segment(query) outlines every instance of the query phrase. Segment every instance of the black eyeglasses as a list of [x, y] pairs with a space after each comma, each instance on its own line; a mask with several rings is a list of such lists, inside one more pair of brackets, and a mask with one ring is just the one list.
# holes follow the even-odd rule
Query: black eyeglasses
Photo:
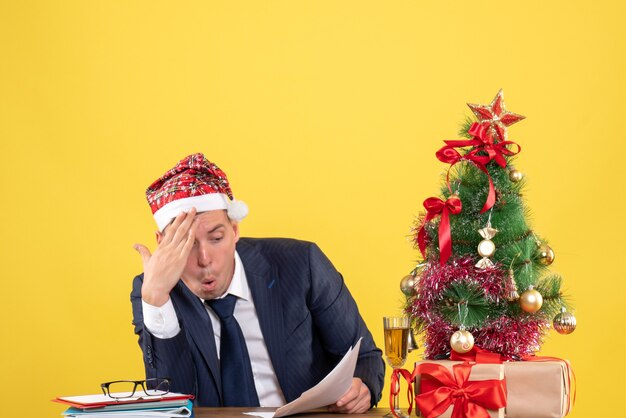
[[104, 394], [109, 397], [116, 399], [120, 399], [133, 397], [138, 387], [142, 390], [145, 395], [150, 396], [159, 396], [169, 393], [170, 387], [170, 378], [152, 378], [138, 381], [126, 380], [121, 380], [102, 383], [101, 388]]

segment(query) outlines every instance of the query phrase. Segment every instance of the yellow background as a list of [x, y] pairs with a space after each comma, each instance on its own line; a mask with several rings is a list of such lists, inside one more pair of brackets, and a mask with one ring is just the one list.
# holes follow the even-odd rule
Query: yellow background
[[465, 102], [488, 104], [502, 86], [508, 109], [528, 117], [509, 129], [510, 136], [523, 147], [517, 165], [529, 179], [526, 197], [535, 230], [549, 240], [557, 255], [552, 271], [562, 274], [575, 304], [579, 327], [570, 337], [551, 333], [541, 353], [572, 359], [578, 379], [578, 399], [572, 417], [623, 416], [624, 335], [624, 169], [625, 7], [623, 1], [182, 1], [2, 1], [0, 8], [0, 252], [1, 302], [0, 396], [4, 409], [20, 406], [22, 417], [56, 417], [64, 408], [48, 401], [56, 396], [97, 392], [101, 381], [143, 377], [141, 354], [131, 327], [130, 284], [142, 265], [131, 244], [141, 242], [154, 247], [154, 225], [142, 192], [155, 179], [188, 153], [203, 152], [228, 173], [236, 195], [248, 203], [251, 215], [241, 224], [244, 236], [285, 236], [316, 241], [342, 272], [378, 344], [382, 344], [382, 316], [398, 313], [403, 299], [397, 284], [412, 268], [418, 255], [406, 238], [424, 199], [438, 193], [443, 166], [433, 155], [445, 139], [453, 139], [468, 111]]

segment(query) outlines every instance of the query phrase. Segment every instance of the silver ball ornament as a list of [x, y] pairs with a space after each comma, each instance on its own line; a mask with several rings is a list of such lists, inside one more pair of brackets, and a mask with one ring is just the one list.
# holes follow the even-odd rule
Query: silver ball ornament
[[576, 328], [576, 319], [574, 315], [566, 311], [563, 307], [561, 313], [556, 315], [553, 321], [553, 326], [556, 331], [561, 334], [566, 335], [572, 333]]
[[409, 274], [401, 279], [400, 285], [400, 289], [404, 295], [409, 296], [411, 296], [415, 295], [416, 291], [415, 286], [416, 288], [417, 280], [416, 276]]

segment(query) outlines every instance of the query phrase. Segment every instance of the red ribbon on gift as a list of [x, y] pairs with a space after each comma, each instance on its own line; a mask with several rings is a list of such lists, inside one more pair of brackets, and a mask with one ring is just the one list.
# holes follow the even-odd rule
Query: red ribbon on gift
[[[468, 132], [474, 138], [469, 140], [445, 140], [446, 145], [437, 151], [436, 155], [439, 160], [446, 163], [451, 164], [448, 170], [446, 181], [450, 190], [449, 176], [450, 170], [454, 165], [460, 161], [468, 161], [472, 163], [487, 175], [489, 183], [489, 190], [487, 198], [483, 207], [480, 213], [483, 213], [490, 209], [495, 203], [496, 198], [494, 185], [486, 166], [491, 160], [495, 160], [497, 164], [504, 168], [507, 164], [504, 155], [511, 156], [521, 152], [521, 147], [513, 141], [503, 141], [495, 143], [488, 123], [481, 123], [473, 123]], [[474, 148], [463, 156], [454, 148], [472, 146]], [[509, 150], [507, 145], [513, 145], [517, 147], [516, 151]]]
[[[475, 345], [471, 350], [463, 354], [452, 351], [450, 356], [450, 360], [455, 361], [461, 361], [481, 363], [502, 363], [511, 359], [497, 353], [495, 353]], [[566, 415], [567, 415], [575, 403], [576, 397], [576, 378], [573, 369], [568, 361], [556, 357], [546, 356], [527, 355], [522, 357], [522, 361], [538, 362], [549, 361], [555, 361], [564, 362], [567, 372], [568, 387], [570, 388], [571, 397], [568, 393], [568, 401]]]
[[487, 409], [494, 410], [506, 406], [506, 386], [504, 380], [469, 381], [472, 365], [468, 363], [454, 365], [452, 374], [442, 365], [430, 363], [423, 363], [416, 367], [415, 372], [427, 377], [436, 388], [415, 396], [417, 405], [426, 418], [438, 417], [452, 405], [452, 418], [472, 417], [477, 418], [490, 418]]
[[461, 200], [455, 195], [448, 198], [445, 202], [441, 199], [434, 197], [426, 199], [423, 204], [427, 212], [423, 222], [418, 233], [418, 243], [421, 253], [425, 258], [426, 242], [426, 235], [425, 224], [441, 213], [441, 219], [439, 227], [439, 234], [440, 264], [444, 265], [449, 258], [452, 252], [452, 244], [450, 226], [450, 213], [455, 215], [461, 212], [462, 208]]
[[502, 363], [507, 359], [501, 355], [501, 354], [489, 351], [490, 350], [483, 349], [476, 345], [474, 345], [472, 349], [465, 353], [459, 353], [453, 350], [450, 355], [450, 360], [455, 361], [460, 361], [473, 362], [485, 364], [498, 364]]

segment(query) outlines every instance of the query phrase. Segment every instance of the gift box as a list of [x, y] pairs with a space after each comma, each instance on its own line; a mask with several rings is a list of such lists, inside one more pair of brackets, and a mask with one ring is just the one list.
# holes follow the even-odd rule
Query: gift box
[[[571, 409], [574, 400], [573, 389], [574, 379], [570, 364], [564, 360], [547, 357], [532, 357], [525, 361], [506, 361], [502, 363], [480, 363], [444, 360], [438, 361], [424, 361], [416, 363], [416, 368], [422, 364], [436, 364], [444, 367], [451, 373], [454, 365], [465, 364], [471, 364], [470, 381], [497, 379], [503, 374], [506, 393], [506, 407], [487, 411], [491, 417], [524, 418], [561, 418], [567, 415]], [[429, 376], [417, 374], [415, 381], [415, 397], [431, 392], [441, 386]], [[452, 404], [440, 417], [451, 417]], [[417, 407], [416, 410], [417, 416], [428, 416]]]
[[492, 417], [505, 417], [506, 385], [504, 378], [504, 366], [500, 364], [481, 364], [458, 361], [441, 360], [439, 361], [424, 361], [416, 362], [416, 374], [414, 385], [416, 405], [416, 415], [422, 417], [451, 417], [454, 409], [458, 409], [465, 416], [476, 416], [477, 410], [484, 410]]
[[528, 361], [504, 362], [504, 366], [507, 390], [507, 396], [506, 417], [515, 418], [561, 418], [568, 414], [574, 400], [571, 394], [572, 376], [569, 363], [563, 360], [555, 359], [543, 359], [539, 357]]

